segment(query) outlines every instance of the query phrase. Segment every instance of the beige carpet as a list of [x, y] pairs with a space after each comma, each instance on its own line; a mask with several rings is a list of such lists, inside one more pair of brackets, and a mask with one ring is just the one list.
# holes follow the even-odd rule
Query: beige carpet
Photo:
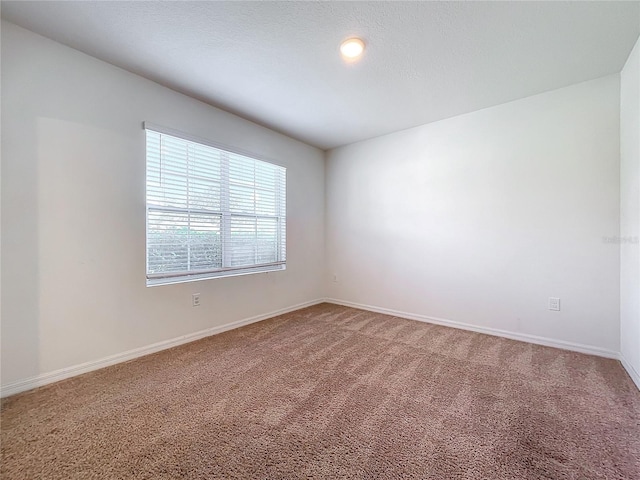
[[276, 479], [318, 478], [401, 479], [640, 479], [640, 395], [617, 361], [548, 348], [331, 305], [323, 304], [5, 399], [1, 409], [1, 479], [150, 479], [207, 478]]

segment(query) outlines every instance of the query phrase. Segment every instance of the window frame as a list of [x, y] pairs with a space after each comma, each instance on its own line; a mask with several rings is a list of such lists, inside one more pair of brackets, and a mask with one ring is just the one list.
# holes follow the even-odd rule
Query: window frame
[[[145, 121], [142, 125], [144, 134], [145, 148], [145, 255], [146, 284], [148, 287], [252, 274], [273, 272], [286, 270], [286, 231], [287, 207], [286, 202], [287, 192], [287, 168], [280, 163], [248, 151], [216, 142]], [[193, 143], [219, 150], [221, 163], [220, 192], [219, 211], [186, 207], [165, 206], [149, 204], [148, 189], [148, 179], [149, 171], [147, 130], [163, 135], [171, 136], [189, 143]], [[220, 226], [221, 256], [221, 268], [149, 273], [149, 211], [165, 213], [192, 214], [219, 218]], [[276, 215], [232, 212], [229, 204], [231, 183], [229, 176], [230, 155], [238, 155], [283, 169], [277, 175], [283, 175], [284, 203], [281, 198], [281, 189], [276, 186], [274, 191], [276, 198]], [[239, 266], [231, 266], [231, 254], [229, 247], [231, 236], [231, 219], [241, 217], [255, 219], [257, 230], [257, 222], [261, 219], [276, 220], [276, 262]], [[253, 184], [253, 191], [259, 190], [262, 188]], [[193, 178], [187, 174], [187, 179]], [[256, 256], [259, 254], [254, 250]]]

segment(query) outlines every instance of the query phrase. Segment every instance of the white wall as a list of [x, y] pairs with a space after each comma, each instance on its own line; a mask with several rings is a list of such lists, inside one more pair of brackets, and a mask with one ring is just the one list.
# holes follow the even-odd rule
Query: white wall
[[[207, 105], [3, 21], [2, 32], [2, 385], [194, 332], [317, 299], [323, 297], [324, 157], [321, 151]], [[146, 120], [278, 160], [288, 168], [288, 259], [286, 271], [149, 288], [145, 287], [145, 155], [142, 122]], [[191, 307], [191, 293], [201, 292], [201, 307]]]
[[621, 179], [621, 195], [620, 202], [621, 216], [620, 233], [621, 243], [620, 262], [621, 310], [620, 314], [621, 330], [621, 351], [625, 366], [640, 388], [640, 246], [637, 242], [640, 232], [640, 39], [636, 44], [621, 74], [621, 95], [620, 99], [621, 111]]
[[[614, 75], [343, 147], [328, 152], [326, 170], [326, 233], [327, 269], [325, 274], [328, 297], [347, 302], [425, 316], [593, 347], [615, 356], [619, 348], [619, 244], [605, 242], [603, 237], [619, 236], [619, 75]], [[549, 296], [561, 297], [561, 312], [548, 311], [547, 302]]]

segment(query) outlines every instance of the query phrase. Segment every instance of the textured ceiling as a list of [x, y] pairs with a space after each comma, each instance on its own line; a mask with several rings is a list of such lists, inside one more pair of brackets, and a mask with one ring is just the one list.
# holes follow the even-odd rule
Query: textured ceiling
[[[2, 16], [7, 20], [123, 68], [311, 144], [326, 149], [461, 114], [620, 71], [640, 31], [640, 2], [233, 2], [46, 2], [2, 2]], [[350, 36], [360, 36], [368, 43], [364, 57], [359, 63], [345, 64], [338, 55], [339, 42]]]

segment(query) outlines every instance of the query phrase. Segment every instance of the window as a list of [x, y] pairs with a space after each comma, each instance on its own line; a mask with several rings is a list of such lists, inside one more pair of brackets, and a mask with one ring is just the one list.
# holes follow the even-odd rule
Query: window
[[285, 269], [286, 263], [286, 169], [251, 157], [187, 139], [162, 129], [145, 124], [147, 176], [146, 182], [147, 232], [147, 286], [180, 281]]

